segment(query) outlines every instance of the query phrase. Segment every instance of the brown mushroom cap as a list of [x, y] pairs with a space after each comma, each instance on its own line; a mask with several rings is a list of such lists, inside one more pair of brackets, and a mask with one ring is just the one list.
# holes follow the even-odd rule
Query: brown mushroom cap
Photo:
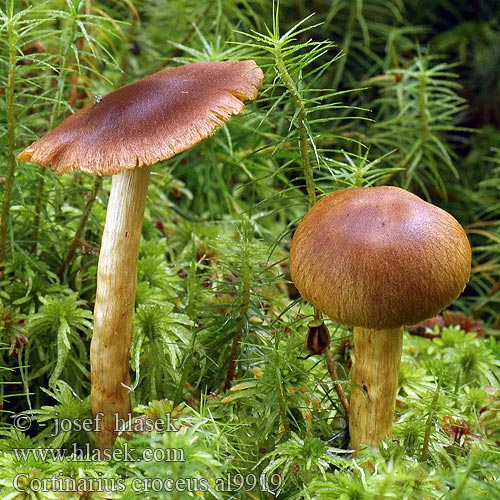
[[375, 329], [393, 328], [416, 323], [437, 314], [459, 296], [469, 279], [471, 268], [471, 248], [464, 230], [450, 214], [406, 191], [396, 187], [345, 188], [329, 194], [316, 203], [300, 223], [293, 237], [290, 255], [290, 268], [292, 280], [304, 299], [313, 304], [337, 323]]
[[71, 116], [19, 154], [19, 160], [36, 162], [46, 166], [51, 165], [57, 173], [62, 174], [76, 169], [104, 176], [112, 175], [121, 171], [155, 163], [169, 158], [191, 147], [209, 135], [231, 115], [241, 112], [244, 107], [243, 100], [255, 99], [263, 78], [262, 70], [252, 61], [224, 61], [195, 63], [160, 71], [108, 94]]

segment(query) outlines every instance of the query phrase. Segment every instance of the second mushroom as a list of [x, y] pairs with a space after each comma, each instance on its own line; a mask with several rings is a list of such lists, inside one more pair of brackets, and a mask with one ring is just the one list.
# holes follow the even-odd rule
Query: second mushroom
[[255, 99], [263, 79], [263, 71], [252, 61], [200, 62], [163, 70], [112, 92], [71, 116], [19, 154], [19, 160], [36, 162], [51, 167], [60, 174], [75, 170], [113, 177], [99, 258], [93, 332], [90, 355], [91, 369], [91, 395], [93, 416], [101, 423], [97, 438], [97, 449], [102, 450], [111, 448], [118, 432], [116, 422], [129, 419], [131, 413], [130, 394], [129, 356], [136, 289], [138, 252], [151, 164], [170, 158], [192, 147], [204, 138], [210, 136], [227, 118], [244, 110], [244, 101]]
[[357, 451], [364, 445], [375, 445], [378, 441], [391, 437], [403, 340], [403, 325], [411, 325], [437, 314], [460, 295], [469, 279], [471, 268], [471, 248], [464, 230], [449, 213], [400, 188], [383, 186], [367, 188], [348, 188], [331, 193], [315, 204], [300, 223], [293, 237], [290, 255], [290, 268], [292, 280], [303, 297], [336, 322], [354, 327], [354, 361], [352, 371], [349, 422], [351, 448]]

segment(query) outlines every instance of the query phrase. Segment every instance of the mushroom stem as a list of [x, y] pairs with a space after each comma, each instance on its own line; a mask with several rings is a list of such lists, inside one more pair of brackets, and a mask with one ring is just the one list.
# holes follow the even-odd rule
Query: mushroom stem
[[129, 359], [137, 278], [137, 267], [140, 238], [150, 171], [150, 167], [141, 167], [114, 175], [112, 179], [112, 183], [98, 265], [96, 298], [94, 312], [94, 327], [90, 352], [91, 376], [91, 400], [97, 438], [97, 449], [101, 451], [112, 448], [117, 434], [119, 422], [127, 421], [131, 412], [129, 389], [130, 384]]
[[349, 427], [352, 449], [359, 451], [363, 445], [375, 445], [378, 441], [391, 437], [402, 350], [403, 328], [378, 330], [356, 327], [354, 331], [354, 362], [352, 372], [352, 383], [349, 420]]

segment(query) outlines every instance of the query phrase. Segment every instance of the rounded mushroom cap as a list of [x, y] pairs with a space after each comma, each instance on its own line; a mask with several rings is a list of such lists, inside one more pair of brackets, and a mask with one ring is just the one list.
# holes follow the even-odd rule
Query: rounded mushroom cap
[[300, 223], [293, 237], [290, 255], [290, 268], [292, 280], [304, 299], [316, 306], [334, 321], [346, 325], [376, 329], [393, 328], [416, 323], [437, 314], [459, 296], [469, 279], [471, 268], [471, 248], [464, 230], [452, 216], [443, 210], [402, 189], [394, 187], [345, 188], [325, 196], [313, 206]]
[[190, 148], [206, 137], [213, 134], [216, 128], [232, 115], [241, 112], [244, 108], [243, 100], [255, 100], [263, 79], [262, 70], [252, 61], [224, 61], [195, 63], [163, 70], [114, 91], [67, 118], [57, 127], [38, 140], [18, 155], [19, 160], [36, 162], [46, 166], [50, 165], [57, 173], [62, 174], [75, 169], [105, 176], [164, 160]]

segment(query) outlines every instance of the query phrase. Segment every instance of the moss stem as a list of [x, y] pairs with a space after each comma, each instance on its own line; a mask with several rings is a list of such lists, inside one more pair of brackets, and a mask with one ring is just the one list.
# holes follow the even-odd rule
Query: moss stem
[[4, 184], [3, 204], [0, 219], [0, 263], [4, 262], [7, 258], [7, 239], [11, 199], [14, 186], [14, 178], [16, 167], [15, 149], [16, 145], [16, 124], [14, 108], [15, 104], [15, 87], [17, 71], [17, 36], [15, 28], [14, 12], [13, 2], [9, 2], [9, 18], [7, 25], [9, 45], [8, 52], [8, 67], [6, 96], [7, 118], [7, 139], [8, 143], [7, 164], [7, 172]]
[[309, 144], [306, 121], [307, 113], [307, 109], [301, 97], [299, 89], [288, 71], [282, 55], [281, 46], [275, 45], [275, 62], [280, 76], [292, 99], [297, 111], [297, 126], [299, 137], [299, 148], [308, 197], [309, 207], [312, 207], [316, 201], [316, 192], [313, 177], [313, 172], [310, 161], [309, 154]]

